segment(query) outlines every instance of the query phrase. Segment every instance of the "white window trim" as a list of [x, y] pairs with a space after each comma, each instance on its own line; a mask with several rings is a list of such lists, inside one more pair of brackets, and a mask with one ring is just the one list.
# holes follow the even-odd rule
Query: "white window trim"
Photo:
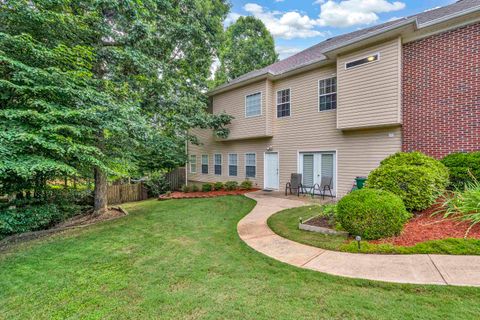
[[[208, 174], [209, 172], [209, 155], [207, 154], [202, 154], [201, 157], [201, 173], [204, 174]], [[207, 173], [203, 173], [203, 167], [204, 163], [203, 162], [203, 157], [206, 156], [207, 158], [207, 164], [206, 162], [207, 168]]]
[[[381, 58], [380, 52], [375, 52], [362, 57], [353, 59], [353, 60], [346, 61], [344, 65], [345, 70], [350, 70], [367, 65], [378, 62], [382, 59]], [[365, 59], [371, 56], [375, 56], [376, 54], [378, 57], [378, 59], [373, 61], [364, 63], [353, 67], [347, 68], [347, 64], [360, 60]]]
[[[190, 155], [189, 161], [190, 169], [190, 173], [195, 174], [197, 173], [197, 159], [196, 155]], [[194, 164], [195, 164], [195, 171], [192, 170], [192, 164]], [[192, 161], [192, 157], [196, 158], [194, 163]]]
[[[244, 103], [244, 107], [245, 113], [244, 111], [245, 117], [246, 118], [250, 118], [259, 117], [263, 115], [263, 95], [262, 91], [258, 91], [260, 92], [256, 92], [245, 95]], [[248, 96], [257, 95], [255, 94], [260, 94], [260, 114], [251, 116], [247, 116], [247, 98]]]
[[213, 163], [213, 171], [214, 175], [221, 176], [222, 174], [217, 174], [215, 171], [215, 166], [218, 165], [216, 162], [216, 155], [220, 155], [220, 163], [221, 171], [223, 174], [223, 155], [220, 153], [216, 153], [214, 154]]
[[[276, 104], [275, 114], [276, 112], [276, 118], [279, 119], [290, 118], [292, 115], [292, 91], [290, 87], [288, 88], [284, 88], [276, 91], [275, 100]], [[278, 92], [283, 91], [285, 90], [289, 90], [289, 95], [290, 111], [290, 115], [288, 116], [278, 117], [278, 105], [279, 107], [278, 100]]]
[[[228, 165], [227, 163], [228, 175], [230, 177], [238, 177], [238, 173], [239, 161], [238, 153], [228, 153], [228, 160], [227, 158]], [[230, 155], [236, 155], [237, 159], [237, 165], [236, 163], [237, 171], [237, 175], [233, 176], [234, 175], [230, 175]]]
[[[317, 112], [323, 113], [324, 112], [336, 112], [337, 108], [334, 109], [324, 110], [320, 110], [320, 98], [321, 96], [325, 96], [333, 94], [337, 94], [337, 106], [338, 108], [338, 81], [337, 74], [333, 74], [333, 75], [326, 77], [325, 77], [318, 79], [317, 84]], [[333, 93], [324, 94], [320, 95], [319, 93], [320, 85], [320, 81], [330, 79], [332, 78], [337, 78], [336, 85], [336, 91]]]
[[[246, 178], [256, 179], [258, 174], [257, 165], [257, 156], [256, 152], [246, 152], [244, 155], [244, 161], [245, 167], [244, 165], [245, 173], [245, 178], [248, 179]], [[255, 156], [255, 177], [247, 177], [247, 169], [246, 171], [247, 165], [247, 155], [249, 155], [250, 154], [254, 154]]]

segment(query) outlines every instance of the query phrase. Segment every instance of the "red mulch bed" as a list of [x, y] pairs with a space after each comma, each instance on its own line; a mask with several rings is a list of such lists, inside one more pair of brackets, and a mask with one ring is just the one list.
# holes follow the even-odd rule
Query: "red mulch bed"
[[[434, 206], [421, 212], [416, 214], [405, 226], [400, 236], [372, 241], [369, 242], [378, 244], [385, 243], [402, 246], [412, 246], [418, 243], [433, 240], [437, 240], [449, 238], [464, 238], [466, 232], [470, 225], [468, 222], [459, 222], [458, 220], [444, 219], [442, 213], [432, 216], [432, 213], [438, 212], [441, 203], [437, 202]], [[480, 239], [480, 225], [476, 225], [468, 232], [468, 238]]]
[[242, 195], [251, 192], [260, 190], [258, 189], [251, 189], [249, 190], [237, 190], [229, 191], [223, 190], [204, 192], [198, 191], [200, 192], [190, 192], [186, 193], [177, 191], [172, 192], [169, 196], [163, 195], [159, 197], [159, 200], [178, 199], [201, 198], [209, 198], [230, 195]]

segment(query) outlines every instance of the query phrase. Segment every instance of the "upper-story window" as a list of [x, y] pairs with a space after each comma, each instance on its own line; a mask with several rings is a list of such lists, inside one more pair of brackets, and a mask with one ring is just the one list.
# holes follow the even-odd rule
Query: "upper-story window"
[[214, 171], [215, 175], [221, 175], [222, 173], [222, 154], [214, 154]]
[[208, 174], [208, 155], [202, 155], [201, 162], [201, 168], [202, 174]]
[[331, 78], [325, 79], [319, 81], [319, 111], [323, 111], [336, 109], [337, 105], [337, 80], [336, 76]]
[[247, 95], [245, 99], [245, 116], [248, 117], [252, 117], [261, 115], [261, 93], [259, 92], [260, 93], [250, 94], [252, 95]]
[[277, 118], [286, 117], [290, 116], [290, 89], [286, 89], [278, 91], [277, 92]]
[[380, 57], [379, 53], [378, 53], [371, 55], [364, 58], [348, 62], [345, 64], [345, 68], [348, 70], [349, 69], [373, 62], [378, 61]]

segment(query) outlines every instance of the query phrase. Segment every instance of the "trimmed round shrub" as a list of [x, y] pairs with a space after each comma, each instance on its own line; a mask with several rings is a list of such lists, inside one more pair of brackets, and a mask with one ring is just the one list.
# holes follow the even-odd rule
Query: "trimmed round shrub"
[[231, 191], [236, 190], [238, 187], [238, 182], [236, 181], [227, 181], [224, 186], [226, 190]]
[[480, 181], [480, 152], [472, 152], [470, 153], [454, 153], [446, 156], [440, 161], [449, 169], [450, 175], [450, 180], [449, 189], [464, 189], [468, 184], [473, 184], [477, 181]]
[[358, 235], [367, 240], [373, 240], [398, 235], [407, 221], [412, 216], [407, 211], [403, 203], [401, 198], [390, 192], [381, 190], [369, 189], [362, 189], [354, 191], [341, 199], [338, 203], [337, 208], [337, 219], [343, 228], [353, 236]]
[[367, 182], [367, 188], [389, 191], [399, 196], [403, 201], [408, 211], [421, 211], [431, 206], [435, 201], [445, 190], [448, 183], [448, 169], [438, 161], [418, 152], [411, 153], [398, 153], [389, 157], [382, 161], [380, 167], [372, 171], [368, 177]]
[[224, 186], [223, 182], [215, 182], [213, 185], [213, 190], [217, 191], [222, 190], [223, 190]]
[[202, 191], [204, 192], [208, 192], [212, 191], [212, 184], [208, 183], [204, 184], [202, 186]]
[[245, 180], [241, 183], [240, 188], [246, 190], [250, 190], [253, 188], [253, 184], [252, 181], [248, 180]]
[[381, 166], [385, 165], [400, 166], [407, 165], [409, 166], [426, 167], [435, 173], [433, 179], [434, 177], [434, 182], [437, 188], [443, 192], [447, 186], [449, 182], [449, 172], [447, 167], [440, 161], [426, 155], [420, 152], [399, 152], [386, 158], [381, 162]]

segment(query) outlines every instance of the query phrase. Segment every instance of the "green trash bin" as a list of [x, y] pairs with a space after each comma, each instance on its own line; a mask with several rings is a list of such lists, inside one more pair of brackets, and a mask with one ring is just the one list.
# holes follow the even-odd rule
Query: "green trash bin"
[[360, 177], [360, 176], [355, 178], [356, 184], [357, 189], [362, 189], [364, 186], [365, 182], [367, 179], [367, 177]]

